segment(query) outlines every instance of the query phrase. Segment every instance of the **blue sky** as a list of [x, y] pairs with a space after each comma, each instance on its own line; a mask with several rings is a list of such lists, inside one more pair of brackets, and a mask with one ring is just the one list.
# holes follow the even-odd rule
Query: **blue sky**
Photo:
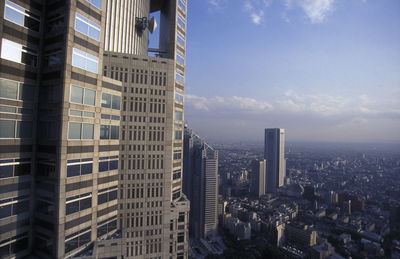
[[190, 0], [188, 14], [186, 112], [185, 117], [190, 126], [209, 140], [245, 141], [262, 139], [263, 127], [286, 127], [288, 141], [301, 141], [380, 142], [400, 142], [400, 1], [396, 0]]

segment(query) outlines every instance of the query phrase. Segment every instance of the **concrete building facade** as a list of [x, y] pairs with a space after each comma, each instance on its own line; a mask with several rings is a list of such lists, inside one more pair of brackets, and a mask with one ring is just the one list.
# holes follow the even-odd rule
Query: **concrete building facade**
[[[181, 179], [174, 177], [182, 167], [182, 153], [183, 133], [183, 101], [185, 82], [186, 0], [149, 1], [77, 0], [0, 0], [0, 7], [0, 215], [0, 258], [20, 258], [30, 255], [43, 258], [187, 258], [188, 220], [189, 203], [181, 191]], [[137, 18], [148, 18], [150, 12], [161, 12], [159, 57], [148, 57], [148, 30], [137, 26]]]

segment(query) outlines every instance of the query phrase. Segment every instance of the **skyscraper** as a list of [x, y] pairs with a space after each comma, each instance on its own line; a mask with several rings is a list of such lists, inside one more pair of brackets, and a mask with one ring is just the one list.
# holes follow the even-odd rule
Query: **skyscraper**
[[270, 129], [265, 129], [264, 148], [264, 158], [267, 162], [266, 192], [271, 193], [275, 193], [278, 188], [284, 185], [284, 182], [286, 174], [285, 149], [285, 130], [277, 128], [272, 128]]
[[[119, 258], [187, 258], [189, 202], [181, 192], [180, 172], [182, 168], [184, 67], [185, 63], [186, 1], [182, 0], [119, 0], [49, 0], [43, 1], [1, 0], [0, 55], [0, 258], [21, 257], [32, 254], [42, 258], [60, 258], [86, 256], [90, 258], [114, 257]], [[148, 57], [148, 28], [152, 29], [148, 18], [151, 12], [160, 12], [160, 46], [155, 57]]]
[[257, 160], [253, 161], [252, 165], [251, 180], [251, 192], [254, 197], [259, 197], [266, 194], [265, 190], [266, 184], [266, 176], [267, 164], [265, 159], [261, 159], [263, 160]]
[[184, 191], [191, 203], [190, 214], [190, 234], [195, 238], [204, 238], [213, 236], [217, 234], [218, 214], [218, 152], [209, 145], [201, 138], [189, 128], [185, 128], [184, 143]]

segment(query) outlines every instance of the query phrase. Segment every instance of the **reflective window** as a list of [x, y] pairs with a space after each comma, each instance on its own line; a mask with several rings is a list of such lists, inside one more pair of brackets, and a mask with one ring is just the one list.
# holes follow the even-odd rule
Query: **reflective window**
[[178, 103], [179, 102], [183, 103], [184, 101], [184, 94], [178, 91], [176, 91], [175, 94], [175, 99]]
[[96, 92], [97, 91], [86, 88], [80, 87], [75, 85], [71, 85], [70, 102], [75, 103], [89, 105], [95, 106], [96, 93]]
[[180, 130], [175, 130], [174, 133], [174, 139], [177, 140], [182, 140], [182, 131]]
[[31, 170], [31, 159], [29, 158], [18, 158], [16, 159], [6, 159], [0, 160], [0, 179], [3, 178], [14, 177], [26, 175], [29, 175]]
[[97, 24], [93, 22], [87, 18], [83, 16], [78, 13], [76, 13], [75, 25], [75, 29], [80, 32], [98, 41], [100, 40], [100, 32], [101, 28], [100, 25]]
[[117, 221], [116, 216], [113, 217], [98, 223], [97, 233], [97, 237], [100, 237], [116, 229], [117, 229]]
[[185, 25], [185, 21], [179, 14], [178, 17], [177, 22], [179, 26], [183, 29], [185, 29], [186, 23]]
[[76, 159], [68, 160], [67, 163], [67, 177], [71, 177], [83, 175], [90, 174], [93, 172], [93, 159], [91, 158], [87, 158], [85, 159]]
[[99, 160], [99, 167], [98, 171], [101, 172], [109, 171], [113, 170], [117, 170], [118, 168], [118, 156], [111, 156], [109, 157], [100, 157]]
[[107, 188], [103, 189], [100, 189], [98, 192], [98, 205], [117, 199], [117, 194], [118, 186], [114, 186], [112, 187]]
[[183, 74], [179, 73], [181, 72], [176, 72], [176, 80], [179, 82], [184, 83], [185, 82], [185, 78], [184, 78]]
[[181, 177], [181, 170], [177, 170], [173, 172], [173, 180], [180, 179]]
[[186, 4], [182, 1], [184, 0], [178, 0], [178, 5], [185, 13], [186, 11]]
[[32, 122], [30, 121], [25, 121], [5, 120], [0, 120], [0, 138], [31, 138], [32, 136]]
[[177, 160], [182, 158], [182, 150], [174, 150], [173, 157], [174, 160]]
[[92, 194], [90, 193], [84, 193], [86, 194], [82, 194], [75, 196], [66, 198], [66, 215], [69, 215], [86, 209], [91, 208], [92, 204]]
[[5, 5], [4, 13], [4, 17], [5, 19], [17, 24], [36, 31], [39, 31], [40, 25], [40, 17], [28, 11], [22, 7], [10, 1], [6, 0]]
[[118, 121], [120, 120], [120, 116], [107, 114], [101, 114], [101, 119], [114, 120]]
[[89, 139], [93, 139], [94, 128], [94, 124], [85, 123], [69, 122], [69, 128], [68, 137], [70, 140]]
[[177, 52], [176, 57], [176, 61], [181, 64], [184, 65], [185, 65], [185, 60], [184, 56]]
[[185, 45], [185, 39], [183, 35], [178, 32], [177, 33], [177, 41], [180, 45], [184, 47]]
[[183, 120], [183, 112], [179, 111], [175, 111], [175, 120]]
[[70, 109], [70, 111], [69, 115], [71, 116], [82, 117], [89, 118], [93, 118], [95, 117], [95, 113], [94, 112], [90, 112], [86, 111], [76, 110]]
[[0, 201], [0, 219], [10, 217], [14, 215], [20, 214], [24, 212], [28, 212], [29, 210], [29, 196], [18, 196], [20, 197], [9, 198], [1, 200]]
[[34, 91], [34, 87], [20, 82], [8, 80], [6, 79], [0, 78], [0, 98], [4, 98], [16, 100], [27, 101], [33, 101]]
[[90, 242], [91, 240], [91, 234], [90, 227], [85, 229], [84, 229], [70, 235], [66, 237], [65, 246], [65, 253], [68, 253]]
[[101, 125], [100, 128], [100, 139], [119, 139], [119, 126], [107, 125]]
[[75, 48], [73, 48], [72, 65], [79, 68], [95, 73], [98, 73], [98, 57], [94, 56], [90, 54]]
[[37, 65], [38, 55], [37, 51], [28, 48], [22, 45], [9, 40], [2, 38], [1, 58], [15, 62], [24, 64], [29, 66], [36, 67]]
[[85, 0], [87, 1], [99, 9], [103, 8], [102, 7], [102, 0]]
[[120, 110], [120, 106], [121, 98], [120, 96], [113, 95], [105, 93], [104, 94], [103, 92], [102, 97], [101, 107], [114, 109], [119, 110]]

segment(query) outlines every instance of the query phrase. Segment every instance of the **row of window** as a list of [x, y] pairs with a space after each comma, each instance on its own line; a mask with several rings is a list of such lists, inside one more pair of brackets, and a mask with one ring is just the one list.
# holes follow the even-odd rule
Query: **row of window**
[[[77, 140], [94, 139], [94, 124], [89, 123], [69, 122], [69, 124], [68, 139], [73, 140]], [[111, 139], [109, 140], [119, 139], [119, 126], [109, 125], [100, 125], [100, 139], [104, 140]], [[1, 127], [1, 119], [0, 121], [0, 129]], [[1, 139], [2, 135], [0, 132], [0, 137]]]
[[[67, 161], [67, 177], [81, 176], [82, 175], [91, 174], [93, 171], [93, 159], [91, 158], [86, 158], [82, 159], [72, 159]], [[101, 172], [116, 170], [118, 169], [118, 156], [112, 156], [108, 157], [99, 157], [98, 171]]]
[[38, 63], [38, 52], [35, 50], [28, 48], [27, 47], [12, 41], [3, 38], [2, 41], [1, 54], [1, 58], [15, 62], [24, 64], [29, 66], [36, 67]]
[[[71, 85], [70, 100], [71, 103], [75, 103], [80, 104], [95, 106], [96, 100], [96, 91], [91, 89], [86, 88], [74, 85]], [[121, 97], [119, 96], [114, 95], [106, 93], [102, 93], [101, 106], [101, 107], [106, 108], [114, 109], [116, 110], [120, 110], [121, 106]]]

